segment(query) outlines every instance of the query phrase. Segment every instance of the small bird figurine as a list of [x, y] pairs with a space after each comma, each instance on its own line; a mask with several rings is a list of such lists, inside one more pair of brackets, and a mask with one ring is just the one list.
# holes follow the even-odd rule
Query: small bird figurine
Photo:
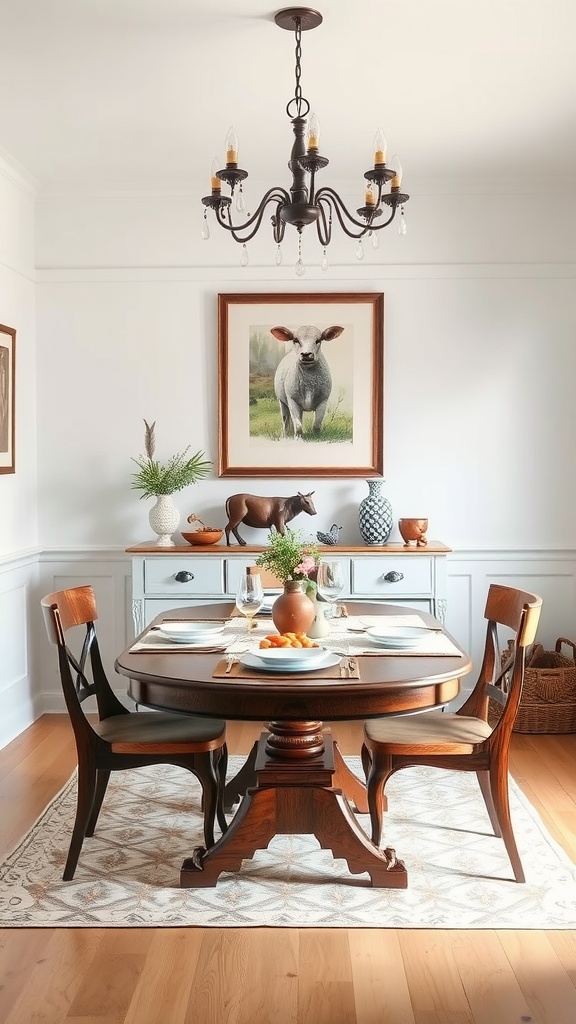
[[319, 530], [316, 535], [319, 542], [326, 545], [332, 546], [337, 545], [340, 531], [341, 531], [342, 527], [332, 523], [329, 533], [325, 533]]

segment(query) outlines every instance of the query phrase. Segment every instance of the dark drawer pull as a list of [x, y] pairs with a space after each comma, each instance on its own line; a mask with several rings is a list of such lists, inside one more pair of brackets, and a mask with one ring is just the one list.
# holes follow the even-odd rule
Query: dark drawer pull
[[395, 583], [400, 581], [404, 578], [404, 574], [394, 570], [392, 570], [383, 576], [383, 580], [390, 583]]
[[175, 580], [180, 583], [188, 583], [194, 579], [194, 574], [186, 570], [182, 570], [175, 574]]

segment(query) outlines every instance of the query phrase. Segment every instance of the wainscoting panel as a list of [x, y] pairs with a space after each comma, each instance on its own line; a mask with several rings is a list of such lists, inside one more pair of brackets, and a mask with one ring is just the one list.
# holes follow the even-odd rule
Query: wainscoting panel
[[[98, 630], [105, 666], [117, 695], [128, 705], [125, 680], [114, 673], [114, 658], [133, 640], [131, 562], [124, 550], [83, 550], [33, 552], [0, 560], [0, 693], [3, 699], [3, 714], [0, 720], [0, 746], [5, 745], [43, 713], [65, 711], [58, 675], [55, 651], [47, 640], [40, 610], [40, 600], [47, 592], [91, 583], [95, 589], [100, 615]], [[448, 596], [446, 626], [458, 641], [473, 656], [475, 668], [465, 682], [464, 693], [474, 680], [484, 645], [484, 606], [490, 582], [522, 587], [540, 594], [544, 602], [538, 638], [546, 647], [551, 647], [559, 635], [576, 640], [576, 551], [461, 551], [450, 554], [447, 559]]]
[[[131, 616], [131, 564], [124, 552], [107, 552], [71, 552], [45, 553], [41, 556], [40, 571], [41, 585], [39, 599], [48, 593], [77, 586], [90, 585], [94, 588], [99, 615], [97, 630], [103, 663], [113, 688], [121, 700], [128, 705], [125, 680], [114, 672], [114, 659], [133, 639], [133, 628]], [[43, 712], [60, 712], [65, 709], [58, 672], [56, 652], [47, 640], [38, 601], [38, 638], [42, 667]], [[78, 628], [76, 639], [70, 634], [72, 650], [80, 649], [85, 630]]]
[[[479, 668], [484, 646], [484, 608], [488, 587], [493, 583], [516, 587], [536, 593], [544, 600], [537, 638], [546, 648], [552, 648], [557, 638], [563, 636], [576, 640], [576, 559], [574, 551], [538, 552], [460, 552], [448, 556], [448, 597], [446, 627], [472, 655], [475, 665]], [[462, 687], [466, 692], [475, 680], [475, 669]]]
[[5, 557], [0, 560], [0, 696], [2, 704], [2, 714], [0, 718], [0, 747], [4, 746], [18, 735], [42, 713], [41, 683], [35, 651], [34, 631], [30, 627], [36, 590], [38, 554], [33, 552], [13, 557]]

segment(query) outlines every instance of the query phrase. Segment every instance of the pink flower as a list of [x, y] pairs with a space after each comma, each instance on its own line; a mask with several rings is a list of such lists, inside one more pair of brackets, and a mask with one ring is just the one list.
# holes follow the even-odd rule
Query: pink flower
[[307, 577], [315, 568], [315, 559], [310, 555], [304, 555], [301, 562], [294, 568], [293, 573], [294, 577], [303, 576]]

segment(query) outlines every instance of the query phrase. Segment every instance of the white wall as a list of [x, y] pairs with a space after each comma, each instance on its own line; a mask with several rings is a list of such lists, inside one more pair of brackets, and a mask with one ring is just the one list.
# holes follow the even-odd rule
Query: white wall
[[[0, 635], [0, 690], [9, 691], [13, 715], [0, 729], [0, 745], [43, 710], [62, 707], [54, 664], [42, 640], [37, 598], [50, 589], [92, 581], [113, 598], [114, 616], [103, 615], [103, 646], [110, 655], [129, 637], [130, 564], [123, 547], [151, 536], [146, 516], [151, 505], [130, 489], [131, 457], [142, 452], [143, 418], [156, 420], [160, 459], [189, 444], [218, 460], [216, 299], [219, 292], [382, 291], [385, 296], [385, 480], [395, 515], [428, 515], [431, 535], [455, 548], [448, 569], [448, 626], [476, 658], [481, 646], [481, 615], [487, 584], [494, 579], [536, 589], [546, 597], [540, 638], [547, 644], [576, 624], [576, 578], [570, 446], [576, 424], [573, 398], [576, 304], [574, 296], [576, 203], [558, 187], [556, 212], [542, 217], [540, 197], [518, 190], [499, 194], [443, 189], [415, 191], [407, 213], [410, 234], [401, 240], [392, 228], [362, 264], [354, 261], [354, 242], [335, 243], [328, 274], [320, 273], [317, 247], [305, 240], [308, 273], [302, 281], [293, 274], [295, 252], [292, 238], [281, 269], [273, 266], [273, 244], [260, 238], [250, 249], [251, 266], [242, 271], [236, 246], [213, 230], [209, 244], [200, 241], [201, 211], [196, 197], [51, 197], [37, 206], [37, 354], [34, 350], [31, 194], [0, 176], [0, 208], [15, 221], [11, 245], [2, 234], [0, 320], [18, 327], [18, 474], [0, 479], [0, 554], [0, 622], [10, 622], [10, 642]], [[225, 498], [236, 490], [286, 494], [313, 487], [319, 516], [294, 523], [313, 531], [339, 521], [344, 543], [360, 542], [356, 510], [367, 489], [363, 479], [219, 479], [216, 475], [175, 497], [184, 517], [192, 511], [221, 523]], [[34, 669], [34, 651], [42, 654], [42, 679]], [[264, 542], [262, 531], [248, 539]]]
[[16, 330], [15, 364], [16, 374], [15, 412], [16, 474], [0, 474], [0, 555], [36, 546], [38, 540], [36, 478], [36, 367], [34, 285], [35, 274], [34, 253], [34, 216], [35, 196], [32, 183], [0, 156], [0, 322]]
[[15, 414], [16, 473], [0, 475], [0, 698], [3, 710], [0, 720], [0, 746], [27, 726], [40, 712], [41, 679], [36, 658], [36, 637], [33, 625], [37, 598], [37, 548], [38, 542], [36, 368], [34, 284], [34, 183], [0, 156], [0, 323], [16, 329], [15, 362], [16, 377]]
[[[253, 244], [260, 266], [237, 267], [239, 249], [214, 228], [209, 243], [200, 241], [200, 203], [190, 197], [135, 199], [52, 200], [40, 204], [38, 214], [38, 311], [40, 395], [39, 482], [40, 532], [43, 545], [124, 544], [150, 537], [147, 515], [150, 505], [129, 489], [132, 456], [142, 452], [143, 419], [156, 420], [159, 458], [191, 444], [217, 462], [217, 294], [232, 291], [383, 291], [385, 296], [385, 481], [395, 515], [428, 515], [431, 535], [456, 548], [564, 548], [573, 545], [572, 480], [564, 448], [575, 427], [574, 403], [576, 306], [574, 248], [576, 206], [570, 195], [562, 196], [562, 214], [534, 223], [534, 195], [416, 194], [407, 209], [410, 233], [401, 239], [391, 227], [361, 265], [354, 260], [352, 241], [337, 242], [327, 275], [312, 266], [303, 280], [295, 277], [291, 262], [275, 268], [271, 242]], [[342, 542], [358, 543], [357, 506], [367, 489], [363, 480], [220, 479], [212, 478], [175, 496], [183, 516], [192, 511], [222, 524], [225, 497], [238, 490], [284, 494], [314, 486], [318, 518], [311, 523], [302, 518], [296, 524], [315, 530], [337, 521], [343, 525]], [[262, 530], [249, 539], [265, 541]]]

